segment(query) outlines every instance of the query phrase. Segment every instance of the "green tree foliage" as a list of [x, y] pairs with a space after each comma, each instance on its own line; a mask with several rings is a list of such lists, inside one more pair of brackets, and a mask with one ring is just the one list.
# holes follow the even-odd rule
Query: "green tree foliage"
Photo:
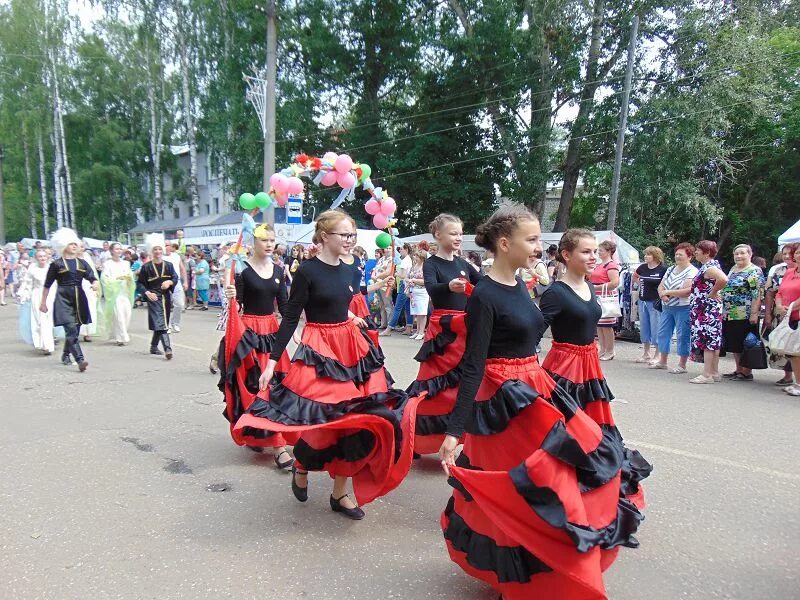
[[[745, 0], [729, 3], [694, 0], [429, 0], [278, 1], [277, 165], [287, 165], [296, 153], [346, 152], [373, 167], [373, 180], [398, 200], [401, 232], [418, 233], [441, 210], [459, 213], [470, 230], [506, 196], [542, 212], [548, 184], [563, 186], [557, 224], [605, 227], [630, 21], [635, 14], [641, 21], [621, 186], [618, 230], [638, 246], [713, 237], [726, 246], [748, 240], [764, 255], [774, 248], [775, 235], [797, 218], [800, 181], [800, 36], [797, 6], [782, 0]], [[65, 139], [78, 226], [85, 235], [118, 236], [138, 220], [160, 215], [174, 199], [189, 199], [189, 174], [177, 173], [171, 198], [155, 184], [170, 165], [169, 145], [187, 143], [180, 53], [189, 58], [189, 99], [198, 144], [225, 178], [233, 196], [262, 186], [262, 133], [241, 78], [265, 63], [266, 16], [255, 2], [239, 0], [101, 0], [106, 16], [85, 32], [70, 18], [66, 0], [11, 0], [0, 7], [0, 142], [6, 147], [6, 218], [9, 238], [43, 232], [43, 197], [53, 227], [57, 132], [54, 128], [54, 89], [48, 57], [57, 50]], [[338, 190], [312, 188], [308, 203], [317, 211], [327, 208]], [[344, 206], [365, 226], [370, 221], [361, 208], [366, 193], [359, 191], [357, 200]], [[41, 134], [45, 176], [40, 182], [38, 145]]]

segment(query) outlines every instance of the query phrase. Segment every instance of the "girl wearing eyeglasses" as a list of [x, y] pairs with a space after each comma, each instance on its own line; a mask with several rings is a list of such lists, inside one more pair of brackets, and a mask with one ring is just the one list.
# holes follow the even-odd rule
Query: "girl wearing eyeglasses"
[[[268, 361], [259, 383], [261, 391], [246, 413], [237, 422], [234, 432], [260, 430], [301, 435], [294, 449], [295, 461], [291, 490], [298, 501], [305, 502], [309, 494], [308, 471], [327, 471], [334, 481], [329, 501], [332, 510], [354, 520], [364, 519], [364, 511], [359, 507], [393, 490], [408, 472], [412, 457], [413, 426], [418, 398], [410, 399], [405, 392], [390, 387], [392, 380], [385, 368], [383, 353], [364, 331], [366, 321], [349, 311], [355, 288], [352, 268], [341, 261], [341, 256], [349, 252], [355, 241], [355, 223], [345, 212], [330, 209], [319, 216], [313, 240], [318, 249], [316, 257], [304, 262], [295, 274], [286, 310]], [[286, 377], [277, 385], [270, 385], [276, 366], [296, 327], [302, 310], [306, 316], [306, 325]], [[353, 479], [354, 499], [347, 494], [347, 481]]]

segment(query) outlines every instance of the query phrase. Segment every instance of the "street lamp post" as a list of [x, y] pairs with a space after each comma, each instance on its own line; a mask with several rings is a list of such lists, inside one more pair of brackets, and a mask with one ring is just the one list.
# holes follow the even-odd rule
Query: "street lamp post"
[[[261, 125], [264, 143], [263, 180], [263, 191], [269, 192], [269, 178], [275, 170], [276, 93], [277, 61], [277, 41], [276, 22], [277, 10], [275, 0], [267, 0], [265, 7], [256, 7], [267, 16], [266, 37], [266, 63], [264, 68], [259, 68], [254, 64], [250, 66], [254, 75], [243, 75], [247, 86], [246, 97], [255, 109]], [[269, 208], [264, 210], [264, 220], [274, 225], [274, 205], [270, 204]]]

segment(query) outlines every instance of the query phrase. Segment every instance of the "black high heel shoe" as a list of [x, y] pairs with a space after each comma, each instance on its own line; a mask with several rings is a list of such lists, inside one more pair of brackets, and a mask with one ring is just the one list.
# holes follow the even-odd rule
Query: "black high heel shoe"
[[340, 513], [353, 520], [362, 520], [365, 516], [364, 512], [360, 507], [350, 508], [342, 506], [341, 501], [344, 498], [349, 496], [346, 494], [337, 499], [330, 495], [330, 506], [333, 511]]
[[305, 474], [306, 476], [308, 472], [298, 472], [294, 465], [292, 468], [292, 478], [291, 485], [292, 491], [297, 500], [301, 502], [306, 502], [308, 498], [308, 487], [299, 487], [296, 482], [296, 476], [298, 473], [302, 475]]

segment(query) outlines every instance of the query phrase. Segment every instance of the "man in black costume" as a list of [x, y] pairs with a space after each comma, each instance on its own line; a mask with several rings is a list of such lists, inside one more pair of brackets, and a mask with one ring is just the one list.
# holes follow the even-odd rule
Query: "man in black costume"
[[70, 356], [74, 357], [80, 371], [84, 372], [88, 366], [81, 348], [79, 340], [80, 327], [92, 322], [87, 298], [81, 284], [83, 279], [89, 280], [96, 293], [100, 287], [91, 265], [78, 256], [80, 240], [72, 229], [62, 227], [52, 235], [51, 244], [57, 257], [50, 265], [44, 284], [44, 290], [39, 310], [44, 313], [48, 311], [47, 300], [52, 283], [58, 283], [53, 309], [55, 326], [63, 326], [65, 331], [65, 344], [62, 355], [62, 363], [68, 365], [72, 363]]
[[[172, 303], [172, 291], [178, 280], [177, 275], [171, 263], [162, 260], [165, 244], [164, 236], [160, 234], [149, 234], [146, 239], [146, 244], [151, 260], [143, 265], [138, 276], [138, 283], [142, 285], [145, 290], [144, 294], [148, 305], [148, 322], [149, 328], [153, 333], [151, 340], [150, 353], [156, 355], [164, 354], [167, 360], [171, 360], [173, 353], [168, 332]], [[159, 341], [163, 347], [164, 351], [159, 350]]]

